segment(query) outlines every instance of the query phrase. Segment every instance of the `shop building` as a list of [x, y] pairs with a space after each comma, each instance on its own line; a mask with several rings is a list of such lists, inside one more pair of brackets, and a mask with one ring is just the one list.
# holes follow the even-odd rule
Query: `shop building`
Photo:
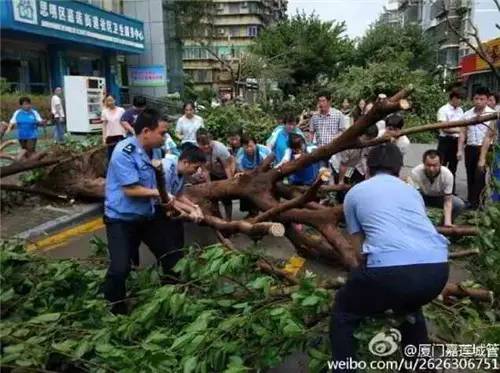
[[[491, 69], [489, 65], [481, 57], [474, 53], [463, 57], [460, 64], [460, 78], [466, 90], [468, 98], [472, 98], [475, 89], [481, 86], [486, 87], [493, 92], [500, 92], [500, 81]], [[489, 55], [494, 66], [498, 69], [500, 68], [500, 38], [496, 38], [482, 44], [483, 50]]]
[[144, 27], [141, 21], [116, 13], [122, 11], [121, 0], [78, 1], [74, 0], [1, 0], [0, 5], [1, 21], [1, 76], [10, 91], [45, 94], [59, 86], [63, 86], [64, 75], [78, 75], [104, 77], [106, 81], [106, 90], [120, 100], [125, 93], [123, 88], [128, 86], [125, 59], [127, 55], [135, 55], [144, 53]]

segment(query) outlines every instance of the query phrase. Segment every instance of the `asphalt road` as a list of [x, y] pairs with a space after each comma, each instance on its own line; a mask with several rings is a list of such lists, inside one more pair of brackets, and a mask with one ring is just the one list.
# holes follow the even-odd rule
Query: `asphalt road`
[[[46, 238], [43, 242], [44, 248], [35, 250], [51, 257], [63, 258], [74, 257], [80, 258], [88, 256], [91, 251], [89, 241], [95, 236], [105, 241], [105, 232], [101, 216]], [[257, 243], [256, 250], [264, 250], [267, 255], [286, 261], [296, 254], [292, 244], [285, 238], [266, 237], [261, 241]], [[215, 235], [211, 229], [193, 224], [185, 224], [185, 233], [186, 245], [197, 245], [204, 246], [217, 242]], [[308, 356], [303, 353], [297, 353], [288, 357], [279, 367], [271, 369], [268, 373], [307, 373]], [[304, 265], [304, 269], [315, 273], [322, 278], [330, 278], [347, 275], [341, 267], [333, 267], [316, 260], [307, 260]], [[433, 147], [432, 145], [413, 144], [405, 158], [405, 168], [402, 176], [408, 175], [410, 169], [420, 163], [421, 156], [424, 151]], [[464, 268], [464, 262], [455, 261], [451, 267], [450, 280], [455, 281], [460, 281], [470, 278], [469, 274]], [[465, 171], [462, 163], [460, 164], [457, 173], [457, 193], [463, 198], [466, 190], [465, 181]], [[232, 237], [233, 242], [237, 248], [247, 248], [254, 244], [247, 236], [239, 234]], [[155, 261], [153, 256], [145, 246], [140, 247], [141, 266], [152, 265]], [[234, 201], [233, 205], [235, 218], [241, 217], [238, 202]], [[429, 328], [432, 333], [433, 326], [431, 322]]]
[[[49, 239], [42, 251], [52, 257], [87, 257], [91, 251], [89, 242], [94, 235], [106, 241], [104, 227], [100, 218], [96, 218], [86, 224], [90, 225], [73, 228], [70, 232], [64, 232]], [[292, 244], [285, 238], [266, 237], [258, 243], [258, 249], [265, 250], [266, 254], [276, 258], [286, 260], [296, 254]], [[185, 235], [186, 245], [197, 245], [204, 246], [217, 242], [215, 235], [211, 229], [193, 224], [185, 224]], [[405, 158], [405, 167], [402, 173], [407, 176], [411, 168], [420, 163], [421, 156], [424, 151], [433, 147], [433, 145], [425, 144], [412, 144]], [[314, 260], [306, 260], [305, 269], [315, 272], [321, 276], [331, 277], [344, 274], [343, 269], [333, 267]], [[462, 162], [457, 171], [457, 193], [463, 198], [466, 191], [465, 169]], [[239, 234], [231, 237], [237, 248], [246, 248], [254, 243], [246, 236]], [[142, 265], [149, 265], [154, 263], [154, 257], [146, 247], [141, 247], [140, 252]], [[234, 215], [237, 219], [240, 215], [238, 201], [233, 201]]]

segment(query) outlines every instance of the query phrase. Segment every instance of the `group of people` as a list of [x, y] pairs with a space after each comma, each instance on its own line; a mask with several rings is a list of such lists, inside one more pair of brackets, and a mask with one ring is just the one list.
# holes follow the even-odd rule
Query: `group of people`
[[[423, 153], [422, 164], [412, 169], [409, 179], [403, 180], [400, 173], [409, 144], [408, 138], [399, 134], [404, 125], [404, 117], [396, 113], [367, 128], [361, 138], [367, 141], [389, 133], [396, 136], [396, 141], [367, 148], [346, 150], [328, 159], [323, 159], [289, 176], [287, 182], [296, 185], [309, 185], [313, 183], [321, 166], [331, 168], [334, 175], [333, 183], [353, 185], [347, 193], [338, 193], [343, 206], [347, 230], [351, 242], [360, 255], [360, 266], [352, 270], [346, 283], [337, 293], [331, 323], [331, 337], [334, 360], [345, 360], [354, 356], [355, 346], [354, 331], [363, 319], [391, 309], [402, 316], [402, 343], [416, 345], [427, 343], [427, 333], [421, 306], [435, 298], [442, 290], [448, 278], [447, 250], [448, 240], [438, 233], [426, 214], [425, 206], [444, 206], [444, 225], [450, 225], [466, 204], [454, 194], [457, 163], [464, 157], [467, 173], [468, 201], [472, 207], [478, 207], [485, 182], [485, 168], [488, 149], [497, 141], [499, 120], [440, 131], [438, 148]], [[182, 255], [184, 239], [182, 222], [167, 217], [166, 208], [187, 215], [197, 222], [204, 218], [199, 206], [184, 194], [186, 182], [195, 183], [233, 178], [259, 167], [272, 152], [274, 167], [279, 167], [331, 142], [371, 108], [372, 103], [361, 102], [353, 111], [348, 111], [348, 102], [344, 101], [341, 110], [333, 109], [329, 93], [320, 93], [317, 97], [317, 111], [312, 115], [308, 128], [300, 130], [296, 116], [285, 115], [263, 145], [256, 138], [239, 130], [229, 132], [226, 145], [212, 137], [192, 103], [185, 103], [183, 116], [176, 122], [175, 133], [180, 142], [179, 147], [168, 134], [169, 121], [155, 110], [147, 108], [144, 97], [134, 97], [132, 108], [125, 110], [117, 106], [112, 96], [106, 97], [103, 114], [103, 143], [108, 145], [109, 162], [106, 179], [104, 220], [106, 225], [110, 261], [103, 292], [117, 314], [126, 312], [126, 279], [133, 265], [138, 265], [138, 247], [143, 241], [156, 256], [165, 274], [169, 274]], [[479, 115], [499, 110], [497, 97], [481, 87], [473, 95], [474, 107], [464, 113], [461, 108], [461, 94], [455, 90], [449, 94], [449, 101], [438, 111], [438, 120], [444, 122], [473, 118]], [[21, 98], [21, 110], [16, 112], [11, 121], [19, 126], [20, 140], [33, 139], [26, 123], [43, 121], [31, 107], [29, 99]], [[232, 219], [232, 200], [223, 201], [226, 219]], [[254, 209], [249, 201], [241, 201], [242, 209], [250, 212]], [[164, 174], [156, 172], [160, 164]], [[168, 192], [166, 198], [160, 190]]]
[[[347, 231], [351, 242], [360, 255], [360, 265], [351, 271], [345, 285], [337, 292], [331, 322], [332, 358], [345, 361], [356, 354], [354, 331], [365, 317], [381, 314], [390, 309], [402, 317], [401, 332], [403, 345], [428, 343], [426, 326], [421, 307], [433, 299], [443, 290], [448, 278], [447, 247], [449, 243], [436, 229], [426, 214], [425, 206], [444, 206], [444, 224], [450, 225], [465, 204], [454, 194], [454, 169], [448, 170], [451, 144], [456, 137], [456, 158], [465, 153], [468, 174], [472, 171], [473, 159], [478, 170], [482, 169], [486, 151], [495, 139], [498, 123], [481, 123], [458, 130], [441, 131], [438, 149], [427, 150], [423, 155], [422, 164], [412, 169], [409, 179], [403, 179], [400, 174], [409, 140], [399, 134], [405, 123], [401, 114], [394, 114], [365, 130], [362, 140], [370, 140], [389, 132], [397, 136], [397, 141], [362, 149], [351, 149], [300, 170], [288, 178], [288, 183], [306, 185], [314, 181], [320, 167], [331, 167], [335, 175], [335, 182], [356, 184], [342, 196]], [[175, 156], [166, 145], [167, 122], [151, 109], [141, 109], [141, 102], [135, 101], [129, 119], [123, 114], [121, 120], [131, 126], [133, 135], [117, 143], [111, 156], [107, 175], [105, 217], [111, 261], [106, 279], [105, 295], [113, 304], [115, 312], [124, 312], [125, 280], [133, 264], [137, 262], [139, 243], [144, 241], [157, 257], [165, 272], [169, 273], [181, 255], [183, 240], [182, 223], [167, 218], [159, 198], [158, 183], [164, 183], [176, 209], [192, 216], [194, 220], [204, 219], [201, 209], [183, 193], [185, 183], [227, 179], [256, 168], [273, 152], [275, 168], [334, 140], [349, 126], [345, 113], [331, 107], [331, 97], [323, 93], [318, 96], [318, 111], [312, 116], [309, 127], [304, 131], [298, 128], [295, 116], [285, 116], [263, 145], [253, 137], [239, 131], [229, 133], [227, 146], [214, 139], [190, 103], [184, 106], [184, 115], [178, 120], [175, 131], [180, 140], [180, 156]], [[459, 116], [454, 114], [459, 104], [457, 92], [450, 93], [450, 102], [439, 111], [438, 120], [445, 121], [465, 119], [493, 111], [486, 106], [491, 96], [479, 88], [474, 94], [474, 108]], [[160, 161], [165, 169], [165, 180], [155, 180], [155, 159], [163, 157]], [[227, 219], [231, 219], [232, 201], [224, 201]], [[241, 206], [251, 212], [252, 205], [242, 200]], [[478, 181], [471, 177], [469, 183]]]

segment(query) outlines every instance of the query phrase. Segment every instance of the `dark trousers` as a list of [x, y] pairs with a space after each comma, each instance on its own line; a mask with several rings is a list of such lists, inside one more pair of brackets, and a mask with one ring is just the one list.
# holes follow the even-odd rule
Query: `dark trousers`
[[[126, 279], [131, 269], [131, 263], [137, 264], [139, 255], [138, 250], [141, 242], [144, 242], [155, 256], [161, 265], [164, 273], [170, 273], [175, 264], [181, 259], [183, 254], [180, 250], [184, 244], [184, 231], [182, 221], [169, 219], [159, 212], [153, 219], [137, 221], [127, 221], [105, 218], [106, 230], [110, 260], [103, 289], [106, 299], [111, 302], [117, 302], [123, 300], [126, 295]], [[120, 312], [125, 309], [123, 303], [114, 308]]]
[[467, 198], [472, 208], [478, 208], [480, 203], [481, 194], [485, 186], [485, 173], [479, 170], [478, 165], [479, 158], [480, 154], [481, 146], [476, 146], [466, 145], [464, 152], [464, 156], [467, 178]]
[[[344, 361], [351, 357], [354, 361], [356, 347], [354, 333], [361, 322], [365, 317], [380, 315], [385, 311], [391, 309], [398, 315], [412, 315], [412, 321], [408, 316], [398, 329], [401, 333], [403, 347], [409, 344], [416, 345], [428, 343], [427, 330], [421, 307], [431, 301], [438, 296], [446, 284], [448, 277], [448, 263], [438, 263], [436, 264], [426, 264], [373, 268], [361, 268], [353, 270], [344, 286], [336, 292], [335, 302], [330, 325], [330, 337], [332, 348], [333, 359], [337, 361]], [[340, 373], [344, 370], [336, 370]]]
[[438, 146], [437, 151], [441, 154], [442, 160], [442, 165], [446, 167], [450, 170], [454, 177], [456, 173], [458, 161], [457, 157], [458, 147], [458, 138], [451, 136], [439, 136], [438, 142]]
[[107, 151], [108, 161], [110, 160], [114, 149], [119, 141], [123, 140], [125, 138], [122, 136], [107, 136], [105, 140], [107, 147]]
[[[444, 196], [430, 196], [426, 195], [421, 192], [426, 208], [427, 207], [443, 208], [444, 204]], [[454, 222], [457, 217], [461, 214], [465, 207], [464, 201], [460, 198], [454, 195], [450, 197], [452, 197], [452, 221]]]

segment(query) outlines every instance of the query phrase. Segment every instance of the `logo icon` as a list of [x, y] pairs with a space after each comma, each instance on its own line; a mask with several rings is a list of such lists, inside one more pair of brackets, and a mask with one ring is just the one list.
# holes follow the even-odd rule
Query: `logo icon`
[[34, 24], [38, 24], [37, 11], [37, 6], [35, 0], [14, 0], [12, 1], [14, 20], [25, 23]]
[[396, 329], [392, 328], [386, 331], [383, 331], [375, 335], [370, 341], [368, 345], [368, 348], [371, 353], [376, 356], [389, 356], [395, 352], [398, 348], [399, 344], [401, 341], [401, 333]]

